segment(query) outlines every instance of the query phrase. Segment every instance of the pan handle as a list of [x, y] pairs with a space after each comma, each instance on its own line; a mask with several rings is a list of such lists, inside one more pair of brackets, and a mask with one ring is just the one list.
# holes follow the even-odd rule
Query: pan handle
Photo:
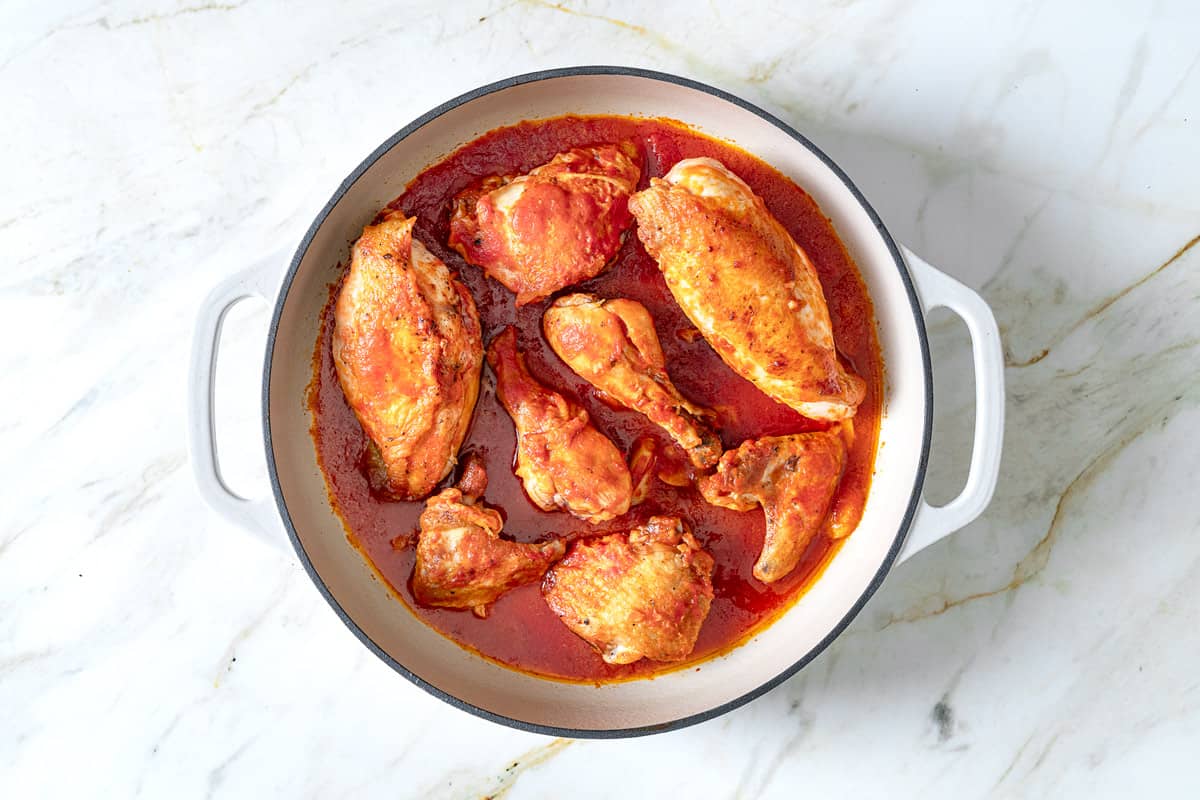
[[269, 491], [254, 498], [243, 497], [232, 490], [222, 476], [217, 452], [214, 413], [214, 380], [223, 324], [229, 310], [238, 302], [253, 297], [269, 300], [281, 264], [286, 261], [286, 254], [278, 253], [263, 259], [255, 265], [226, 279], [215, 287], [201, 303], [194, 330], [190, 365], [188, 395], [188, 425], [190, 460], [197, 487], [204, 500], [222, 516], [273, 546], [283, 548], [286, 544], [273, 498]]
[[926, 313], [937, 307], [944, 307], [958, 315], [966, 324], [972, 344], [975, 384], [975, 421], [973, 449], [966, 483], [961, 493], [953, 500], [942, 506], [933, 506], [922, 499], [897, 563], [903, 562], [919, 551], [965, 526], [983, 513], [991, 499], [997, 482], [1001, 457], [1005, 412], [1004, 363], [998, 326], [990, 308], [980, 295], [932, 266], [906, 248], [901, 247]]

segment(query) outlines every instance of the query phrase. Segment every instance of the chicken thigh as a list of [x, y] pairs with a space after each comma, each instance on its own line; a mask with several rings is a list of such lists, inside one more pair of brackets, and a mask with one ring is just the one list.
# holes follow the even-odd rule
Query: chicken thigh
[[582, 519], [595, 523], [609, 520], [626, 512], [630, 506], [632, 494], [631, 476], [621, 453], [611, 440], [593, 426], [587, 413], [583, 408], [538, 383], [529, 372], [517, 348], [515, 331], [508, 327], [489, 345], [487, 358], [497, 377], [497, 396], [513, 420], [517, 435], [516, 471], [533, 503], [545, 511], [563, 509]]
[[705, 469], [714, 467], [721, 453], [721, 441], [707, 421], [714, 416], [713, 411], [692, 404], [681, 395], [671, 381], [666, 369], [664, 356], [650, 314], [641, 303], [621, 298], [605, 300], [589, 294], [573, 294], [557, 299], [544, 314], [542, 322], [545, 337], [555, 352], [574, 371], [614, 402], [643, 414], [669, 434], [688, 454], [694, 465]]
[[653, 179], [649, 188], [634, 195], [629, 202], [641, 241], [657, 262], [676, 301], [718, 354], [735, 372], [756, 384], [765, 394], [813, 419], [838, 420], [853, 416], [865, 395], [865, 381], [842, 366], [836, 352], [829, 313], [816, 270], [806, 254], [748, 186], [721, 163], [708, 157], [680, 161], [661, 179]]
[[412, 235], [415, 220], [388, 210], [376, 225], [367, 226], [353, 247], [350, 267], [336, 299], [332, 348], [337, 374], [347, 401], [375, 448], [385, 474], [383, 492], [395, 499], [411, 500], [425, 497], [451, 471], [470, 422], [478, 394], [482, 356], [481, 326], [470, 292]]
[[510, 589], [539, 579], [551, 564], [563, 556], [565, 547], [561, 539], [539, 544], [524, 544], [501, 539], [499, 535], [503, 522], [499, 513], [476, 501], [486, 485], [486, 473], [481, 462], [469, 462], [457, 487], [446, 489], [428, 500], [419, 520], [420, 527], [412, 585], [415, 599], [425, 605], [473, 610], [478, 617], [486, 617], [489, 605]]
[[640, 177], [640, 155], [630, 143], [577, 148], [562, 153], [523, 176], [493, 176], [465, 189], [453, 200], [449, 245], [517, 295], [517, 306], [539, 300], [559, 289], [590, 278], [602, 272], [614, 258], [632, 221], [627, 203]]
[[608, 664], [631, 664], [643, 657], [658, 661], [684, 660], [692, 651], [713, 599], [712, 576], [714, 561], [677, 517], [653, 517], [645, 524], [623, 533], [576, 541], [568, 555], [547, 573], [541, 588], [548, 605], [572, 631], [592, 645]]
[[766, 526], [762, 551], [753, 569], [754, 577], [767, 584], [784, 577], [794, 569], [812, 538], [821, 528], [842, 475], [845, 459], [845, 445], [836, 431], [828, 431], [748, 440], [722, 456], [715, 474], [700, 479], [697, 486], [707, 501], [715, 505], [746, 512], [759, 504], [764, 510]]

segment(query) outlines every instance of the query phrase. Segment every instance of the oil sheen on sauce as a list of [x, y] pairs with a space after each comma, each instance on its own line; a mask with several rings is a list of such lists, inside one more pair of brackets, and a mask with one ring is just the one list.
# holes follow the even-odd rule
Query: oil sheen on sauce
[[[628, 455], [638, 436], [653, 436], [662, 452], [680, 454], [660, 430], [638, 413], [608, 406], [550, 350], [541, 336], [540, 317], [552, 299], [515, 309], [513, 295], [447, 247], [449, 200], [470, 182], [487, 175], [523, 173], [571, 147], [632, 139], [647, 157], [640, 188], [683, 158], [707, 156], [720, 160], [745, 180], [809, 255], [817, 268], [830, 311], [838, 350], [867, 384], [867, 395], [854, 420], [854, 439], [836, 502], [838, 513], [856, 519], [865, 501], [873, 470], [882, 398], [882, 370], [871, 302], [857, 269], [817, 204], [788, 178], [754, 156], [669, 120], [616, 117], [559, 117], [490, 131], [422, 172], [390, 206], [417, 217], [416, 236], [458, 274], [476, 298], [486, 343], [506, 325], [514, 325], [531, 371], [541, 382], [583, 404], [598, 427]], [[495, 603], [487, 620], [464, 611], [420, 607], [413, 600], [410, 581], [415, 556], [411, 541], [423, 503], [388, 502], [371, 495], [364, 469], [366, 437], [346, 403], [334, 369], [331, 350], [333, 286], [313, 358], [314, 375], [309, 392], [313, 436], [332, 500], [351, 539], [413, 613], [449, 638], [503, 665], [553, 678], [598, 683], [644, 676], [681, 667], [647, 660], [620, 666], [606, 664], [590, 646], [570, 632], [545, 605], [537, 582], [512, 590]], [[531, 505], [513, 471], [516, 432], [496, 399], [494, 377], [485, 363], [474, 421], [460, 454], [475, 452], [484, 457], [490, 481], [483, 500], [506, 518], [503, 535], [521, 541], [623, 530], [657, 512], [682, 516], [715, 560], [714, 601], [688, 665], [730, 649], [795, 602], [838, 550], [838, 542], [817, 536], [792, 574], [769, 586], [750, 576], [762, 542], [764, 523], [762, 511], [738, 512], [709, 505], [693, 490], [656, 481], [647, 501], [612, 522], [593, 526], [562, 512], [546, 513]], [[716, 410], [722, 443], [728, 449], [749, 438], [825, 428], [772, 400], [730, 370], [700, 337], [689, 336], [692, 326], [672, 298], [655, 263], [631, 229], [610, 271], [561, 292], [586, 291], [605, 297], [627, 296], [644, 304], [653, 314], [672, 380], [687, 398]]]

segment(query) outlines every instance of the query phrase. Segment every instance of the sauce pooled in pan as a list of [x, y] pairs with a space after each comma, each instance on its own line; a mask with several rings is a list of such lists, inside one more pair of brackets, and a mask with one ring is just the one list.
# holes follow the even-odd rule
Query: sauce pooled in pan
[[[335, 288], [331, 288], [314, 354], [314, 375], [309, 394], [313, 436], [333, 504], [344, 521], [349, 537], [414, 614], [455, 641], [507, 666], [555, 678], [589, 682], [607, 682], [674, 670], [731, 648], [798, 599], [836, 553], [839, 543], [824, 536], [815, 537], [794, 572], [768, 586], [750, 576], [762, 544], [764, 523], [762, 511], [738, 512], [709, 505], [696, 490], [655, 481], [646, 501], [611, 522], [593, 526], [564, 512], [546, 513], [532, 506], [513, 470], [514, 424], [496, 400], [494, 375], [485, 365], [474, 420], [459, 455], [474, 451], [485, 461], [489, 480], [483, 501], [505, 516], [503, 535], [522, 541], [625, 530], [655, 514], [674, 514], [688, 521], [696, 537], [715, 560], [713, 604], [689, 661], [665, 664], [644, 659], [630, 665], [610, 665], [555, 617], [542, 598], [537, 582], [503, 594], [483, 620], [466, 611], [421, 607], [411, 597], [414, 548], [394, 545], [414, 534], [424, 502], [391, 502], [372, 495], [366, 472], [367, 439], [345, 400], [333, 364], [331, 345]], [[460, 190], [482, 176], [523, 173], [572, 147], [631, 140], [641, 147], [646, 159], [639, 189], [682, 159], [707, 155], [722, 162], [749, 184], [815, 263], [828, 304], [838, 351], [868, 386], [853, 422], [854, 436], [836, 501], [840, 512], [860, 513], [870, 486], [882, 403], [882, 369], [871, 301], [857, 269], [817, 204], [789, 179], [753, 155], [668, 120], [615, 117], [559, 117], [493, 130], [424, 170], [390, 206], [418, 219], [415, 236], [462, 278], [477, 302], [485, 344], [507, 325], [513, 325], [532, 374], [545, 385], [583, 404], [595, 424], [629, 456], [638, 437], [655, 438], [661, 458], [687, 460], [660, 429], [640, 414], [607, 405], [553, 353], [542, 337], [541, 316], [553, 298], [516, 309], [512, 294], [448, 247], [450, 201]], [[829, 424], [810, 420], [770, 398], [730, 370], [695, 331], [670, 294], [655, 263], [631, 229], [610, 271], [558, 293], [582, 292], [638, 300], [652, 313], [673, 383], [691, 401], [718, 411], [717, 428], [727, 450], [750, 438], [825, 429]]]

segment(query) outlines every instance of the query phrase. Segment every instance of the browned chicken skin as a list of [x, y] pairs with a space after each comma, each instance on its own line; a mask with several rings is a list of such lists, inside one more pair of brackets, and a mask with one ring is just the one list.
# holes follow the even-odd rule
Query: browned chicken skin
[[641, 436], [633, 443], [629, 458], [629, 467], [633, 488], [631, 507], [638, 505], [647, 499], [656, 477], [654, 470], [657, 465], [658, 457], [656, 442], [651, 436]]
[[630, 143], [578, 148], [560, 153], [549, 162], [522, 176], [493, 176], [467, 188], [454, 199], [450, 227], [449, 245], [517, 295], [516, 305], [537, 301], [564, 287], [593, 277], [603, 271], [615, 256], [632, 221], [626, 204], [640, 177], [640, 156]]
[[793, 570], [813, 537], [821, 529], [842, 474], [845, 460], [845, 445], [836, 430], [747, 440], [721, 457], [716, 474], [699, 479], [698, 487], [707, 501], [716, 505], [745, 512], [760, 504], [765, 514], [766, 528], [761, 554], [753, 569], [753, 576], [765, 583], [777, 581]]
[[347, 401], [376, 449], [386, 475], [383, 490], [393, 498], [410, 500], [425, 497], [451, 471], [470, 422], [478, 394], [482, 354], [480, 322], [471, 293], [413, 235], [414, 220], [388, 210], [376, 225], [367, 226], [353, 247], [350, 268], [336, 299], [332, 348], [336, 370]]
[[419, 522], [420, 527], [412, 585], [415, 599], [425, 605], [463, 609], [470, 608], [478, 617], [486, 617], [489, 605], [510, 589], [539, 579], [553, 562], [562, 557], [565, 547], [561, 539], [539, 544], [523, 544], [501, 539], [499, 535], [503, 522], [499, 513], [476, 501], [486, 486], [486, 473], [481, 462], [469, 459], [457, 488], [448, 488], [428, 500]]
[[542, 324], [546, 340], [568, 366], [614, 402], [643, 414], [667, 432], [687, 453], [695, 466], [706, 469], [714, 466], [721, 453], [721, 442], [707, 421], [714, 416], [713, 411], [692, 404], [679, 393], [668, 375], [662, 350], [650, 314], [641, 303], [623, 298], [605, 300], [589, 294], [576, 293], [557, 299], [544, 314]]
[[497, 396], [513, 420], [517, 434], [516, 472], [534, 504], [546, 511], [561, 509], [589, 522], [604, 522], [624, 513], [629, 509], [632, 493], [631, 477], [621, 453], [612, 441], [594, 427], [585, 409], [540, 384], [531, 376], [517, 347], [515, 332], [510, 326], [495, 338], [488, 348], [487, 358], [497, 377]]
[[655, 258], [676, 301], [722, 359], [736, 372], [756, 385], [770, 397], [813, 419], [838, 420], [853, 416], [865, 395], [865, 381], [842, 366], [835, 348], [829, 312], [814, 265], [748, 185], [713, 158], [696, 158], [679, 161], [663, 179], [653, 179], [649, 188], [632, 196], [628, 206], [638, 222], [637, 233], [649, 254]]
[[702, 549], [682, 522], [676, 517], [653, 517], [645, 524], [627, 532], [576, 541], [569, 554], [546, 574], [541, 590], [552, 611], [575, 633], [592, 645], [607, 663], [627, 665], [644, 657], [658, 661], [684, 660], [692, 651], [714, 595], [711, 580], [714, 564], [712, 557]]

